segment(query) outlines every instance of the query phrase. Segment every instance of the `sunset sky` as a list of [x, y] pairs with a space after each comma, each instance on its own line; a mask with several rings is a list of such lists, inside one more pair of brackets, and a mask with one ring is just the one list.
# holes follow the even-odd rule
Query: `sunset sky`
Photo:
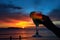
[[14, 27], [21, 27], [19, 28], [30, 27], [35, 26], [32, 20], [29, 16], [30, 12], [34, 11], [43, 12], [41, 13], [50, 17], [53, 22], [54, 20], [54, 23], [59, 24], [60, 24], [59, 21], [60, 23], [60, 17], [59, 19], [60, 15], [60, 0], [0, 0], [0, 28]]

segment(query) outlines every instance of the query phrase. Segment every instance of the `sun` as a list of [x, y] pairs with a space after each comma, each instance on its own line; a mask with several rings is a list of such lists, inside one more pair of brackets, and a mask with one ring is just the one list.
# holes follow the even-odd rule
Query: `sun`
[[21, 23], [17, 23], [23, 28], [29, 24], [26, 22], [19, 22]]
[[21, 21], [15, 24], [18, 25], [16, 26], [23, 28], [25, 28], [29, 26], [33, 26], [32, 22], [25, 21]]
[[21, 27], [24, 29], [26, 27]]

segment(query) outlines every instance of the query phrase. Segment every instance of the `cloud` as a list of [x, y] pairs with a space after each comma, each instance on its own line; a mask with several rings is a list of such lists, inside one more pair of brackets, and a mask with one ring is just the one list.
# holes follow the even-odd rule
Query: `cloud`
[[21, 22], [21, 20], [25, 21], [28, 20], [29, 17], [26, 15], [22, 13], [0, 13], [0, 20], [6, 22], [10, 22], [12, 21], [8, 19], [20, 20]]
[[10, 13], [9, 10], [9, 8], [13, 8], [16, 9], [14, 8], [19, 9], [21, 7], [16, 7], [12, 5], [0, 4], [0, 21], [5, 22], [13, 22], [9, 19], [20, 20], [27, 20], [28, 16], [23, 13], [19, 12]]
[[18, 7], [11, 4], [0, 4], [0, 8], [9, 8], [18, 9], [22, 9], [22, 7]]
[[49, 14], [49, 16], [53, 19], [51, 20], [56, 20], [60, 21], [60, 8], [59, 8], [52, 10]]

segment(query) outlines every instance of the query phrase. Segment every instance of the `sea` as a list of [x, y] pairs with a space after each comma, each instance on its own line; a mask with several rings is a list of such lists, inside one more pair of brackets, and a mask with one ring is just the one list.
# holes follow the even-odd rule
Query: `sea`
[[19, 28], [0, 28], [0, 40], [60, 40], [57, 36], [56, 38], [56, 36], [53, 32], [48, 29], [44, 27], [45, 28], [39, 28], [39, 32], [38, 30], [40, 36], [42, 37], [32, 37], [35, 35], [36, 31], [36, 29], [34, 28], [23, 28], [25, 29]]

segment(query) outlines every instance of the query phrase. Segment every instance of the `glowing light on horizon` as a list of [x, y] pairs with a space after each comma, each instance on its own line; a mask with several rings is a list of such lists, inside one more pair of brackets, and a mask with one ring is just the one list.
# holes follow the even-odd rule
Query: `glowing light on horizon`
[[53, 21], [54, 24], [59, 25], [60, 25], [60, 21]]
[[16, 26], [23, 28], [28, 27], [34, 26], [35, 25], [31, 22], [27, 21], [21, 21], [17, 23], [16, 22]]
[[[21, 20], [23, 21], [19, 20], [10, 20], [13, 22], [7, 23], [3, 22], [0, 24], [0, 28], [4, 28], [13, 27], [24, 28], [28, 28], [35, 27], [35, 26], [32, 20], [28, 19], [30, 20], [26, 21]], [[54, 24], [59, 25], [60, 25], [60, 21], [53, 21]], [[41, 24], [40, 27], [42, 26]]]

